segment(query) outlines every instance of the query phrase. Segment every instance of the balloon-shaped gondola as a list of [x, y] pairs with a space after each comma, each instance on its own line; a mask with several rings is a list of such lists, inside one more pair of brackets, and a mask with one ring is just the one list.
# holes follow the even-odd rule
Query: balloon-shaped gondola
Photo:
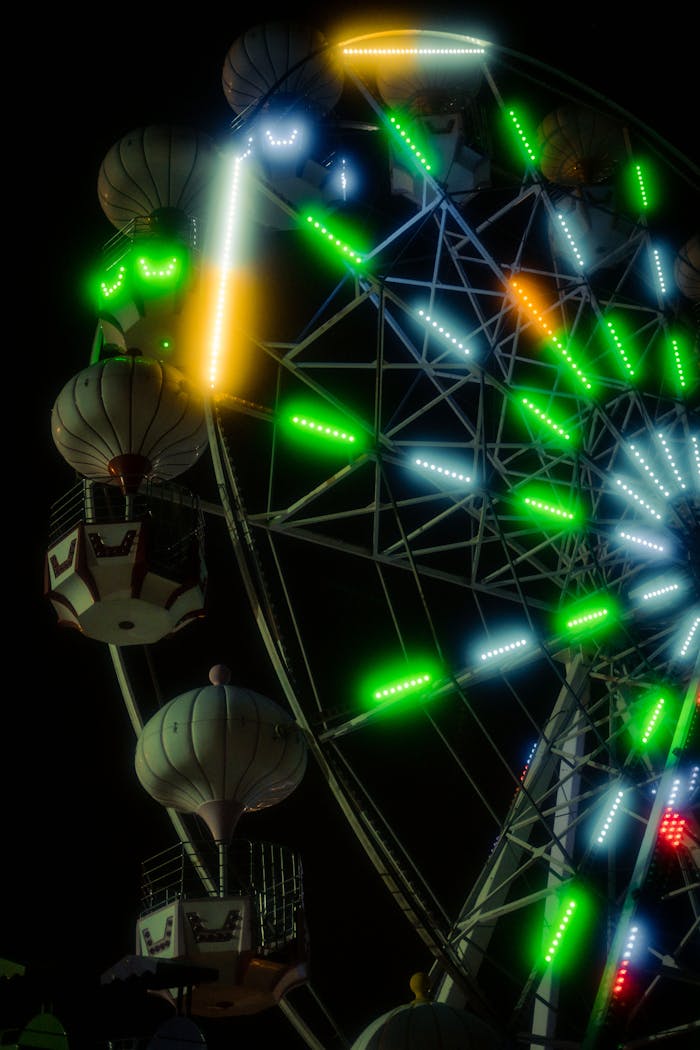
[[136, 955], [114, 973], [135, 973], [157, 960], [216, 970], [215, 978], [193, 983], [191, 1012], [198, 1017], [219, 1017], [255, 1013], [276, 1004], [287, 991], [307, 978], [307, 964], [301, 865], [295, 853], [284, 846], [239, 840], [233, 835], [241, 815], [279, 804], [295, 790], [305, 773], [307, 759], [306, 738], [284, 708], [262, 694], [229, 684], [230, 672], [221, 664], [210, 669], [210, 685], [183, 693], [164, 705], [143, 727], [136, 745], [135, 768], [142, 787], [159, 803], [178, 812], [196, 815], [210, 829], [211, 842], [187, 841], [167, 856], [160, 854], [144, 866], [144, 894], [136, 931]]
[[98, 200], [106, 217], [119, 231], [108, 244], [93, 282], [98, 321], [92, 352], [93, 362], [113, 352], [137, 347], [145, 355], [165, 360], [187, 371], [191, 367], [201, 335], [201, 307], [195, 294], [199, 289], [202, 255], [211, 232], [212, 209], [216, 207], [216, 178], [220, 165], [220, 150], [210, 137], [189, 127], [160, 124], [136, 128], [114, 143], [101, 163], [97, 183]]
[[202, 616], [206, 585], [201, 511], [194, 496], [171, 482], [197, 461], [208, 446], [202, 397], [176, 368], [134, 352], [104, 359], [87, 367], [70, 380], [56, 398], [51, 419], [54, 443], [65, 460], [83, 479], [55, 510], [51, 542], [46, 561], [46, 591], [62, 624], [74, 627], [96, 640], [121, 645], [150, 644]]

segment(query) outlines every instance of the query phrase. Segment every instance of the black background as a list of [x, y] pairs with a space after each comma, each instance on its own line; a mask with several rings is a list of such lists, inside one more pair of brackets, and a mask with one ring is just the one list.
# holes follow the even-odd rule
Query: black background
[[[220, 137], [232, 118], [221, 88], [221, 71], [228, 46], [247, 28], [261, 21], [295, 16], [337, 40], [382, 24], [470, 33], [549, 63], [616, 101], [697, 162], [697, 81], [690, 8], [657, 9], [652, 18], [616, 3], [511, 5], [387, 5], [330, 17], [332, 5], [286, 10], [266, 6], [243, 17], [230, 5], [198, 4], [177, 14], [170, 8], [130, 4], [83, 11], [60, 9], [36, 18], [20, 11], [18, 29], [6, 37], [6, 61], [14, 62], [5, 87], [5, 148], [7, 231], [5, 283], [6, 428], [5, 491], [5, 680], [1, 745], [2, 829], [0, 957], [27, 965], [33, 980], [0, 989], [0, 1029], [24, 1022], [42, 1007], [53, 1008], [68, 1028], [72, 1047], [94, 1046], [107, 1016], [128, 1025], [128, 1007], [99, 993], [99, 974], [132, 950], [139, 889], [139, 861], [173, 841], [167, 820], [141, 789], [133, 773], [134, 737], [104, 648], [56, 628], [54, 615], [43, 596], [43, 568], [49, 507], [71, 481], [50, 437], [50, 406], [64, 382], [87, 363], [95, 323], [82, 283], [112, 229], [101, 211], [96, 190], [98, 167], [111, 145], [132, 128], [155, 123], [186, 123]], [[410, 998], [408, 977], [431, 964], [419, 942], [404, 929], [393, 903], [384, 894], [313, 769], [298, 797], [283, 806], [279, 820], [304, 852], [314, 984], [334, 989], [337, 1012], [351, 1041], [378, 1014]], [[210, 1046], [243, 1046], [271, 1038], [280, 1046], [303, 1045], [286, 1021], [274, 1012], [206, 1031]], [[212, 662], [232, 660], [254, 689], [268, 684], [251, 681], [256, 658], [234, 634], [230, 654], [204, 652], [191, 677], [202, 682]]]

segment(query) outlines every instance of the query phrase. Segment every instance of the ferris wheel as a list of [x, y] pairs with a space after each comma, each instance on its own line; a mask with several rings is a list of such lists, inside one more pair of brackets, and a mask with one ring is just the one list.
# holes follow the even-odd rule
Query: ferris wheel
[[[134, 726], [140, 733], [155, 707], [137, 698], [131, 677], [142, 646], [166, 678], [179, 668], [158, 666], [165, 635], [183, 639], [203, 617], [207, 589], [217, 612], [229, 577], [213, 573], [208, 526], [227, 537], [226, 556], [288, 708], [345, 819], [430, 960], [430, 999], [420, 1000], [439, 1026], [463, 1012], [487, 1025], [492, 1045], [633, 1046], [698, 1030], [689, 990], [697, 917], [700, 633], [700, 454], [697, 235], [684, 228], [680, 198], [697, 196], [693, 172], [628, 112], [525, 56], [466, 35], [412, 30], [373, 34], [331, 46], [313, 34], [275, 51], [277, 25], [257, 27], [231, 46], [224, 67], [223, 90], [236, 115], [221, 156], [203, 137], [177, 133], [188, 168], [180, 208], [123, 193], [123, 173], [142, 187], [131, 160], [174, 140], [172, 131], [152, 128], [119, 143], [100, 172], [102, 206], [131, 246], [135, 222], [190, 246], [184, 270], [198, 270], [198, 285], [145, 305], [103, 308], [88, 377], [133, 406], [158, 403], [171, 387], [179, 408], [148, 448], [109, 451], [109, 471], [138, 518], [149, 480], [192, 476], [192, 490], [168, 492], [168, 526], [186, 523], [189, 586], [177, 577], [167, 594], [157, 567], [145, 572], [158, 613], [137, 620], [133, 598], [94, 603], [75, 623], [108, 643]], [[229, 312], [213, 340], [204, 405], [180, 383], [192, 317], [212, 293]], [[61, 435], [58, 446], [89, 483], [89, 512], [99, 518], [104, 469]], [[216, 166], [224, 167], [216, 221], [200, 230], [182, 215], [196, 212]], [[216, 253], [197, 255], [223, 227], [229, 270], [202, 277]], [[401, 1014], [393, 1010], [356, 1039], [356, 1048], [377, 1046]], [[57, 403], [58, 428], [73, 436], [77, 382]], [[137, 242], [143, 279], [175, 274], [180, 257], [162, 257], [156, 270]], [[127, 275], [122, 249], [103, 289], [116, 302]], [[321, 1045], [295, 1012], [292, 994], [281, 1002], [311, 1046]], [[64, 616], [76, 589], [60, 591], [60, 572], [51, 593]], [[173, 817], [184, 843], [192, 837], [185, 817]], [[203, 534], [209, 577], [198, 567]]]

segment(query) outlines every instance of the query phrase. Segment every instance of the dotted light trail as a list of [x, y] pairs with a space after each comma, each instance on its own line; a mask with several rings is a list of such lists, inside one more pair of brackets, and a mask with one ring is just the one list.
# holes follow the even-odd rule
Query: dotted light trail
[[614, 344], [630, 376], [634, 376], [635, 372], [630, 359], [611, 321], [607, 321], [607, 326], [610, 332]]
[[347, 164], [345, 158], [341, 158], [341, 163], [340, 184], [343, 202], [347, 200], [348, 181]]
[[546, 424], [551, 430], [566, 441], [570, 441], [570, 434], [550, 416], [528, 398], [523, 396], [521, 400], [523, 405], [542, 422]]
[[577, 616], [567, 621], [566, 626], [570, 628], [581, 626], [588, 626], [599, 623], [609, 615], [609, 611], [606, 607]]
[[320, 437], [327, 438], [331, 438], [353, 444], [356, 439], [354, 435], [329, 424], [321, 423], [312, 420], [305, 416], [295, 415], [292, 418], [292, 422], [299, 427]]
[[414, 462], [416, 466], [424, 470], [432, 472], [451, 480], [456, 480], [467, 483], [471, 483], [471, 477], [454, 470], [420, 458], [416, 458]]
[[694, 463], [696, 476], [696, 482], [700, 484], [700, 442], [695, 434], [690, 436], [691, 448], [691, 461]]
[[517, 132], [520, 142], [530, 160], [534, 165], [537, 161], [536, 155], [531, 146], [525, 133], [519, 118], [513, 109], [509, 109], [508, 115]]
[[574, 238], [562, 213], [557, 213], [557, 218], [562, 228], [566, 239], [578, 266], [582, 268], [584, 265], [584, 261]]
[[662, 713], [663, 706], [665, 703], [665, 698], [660, 697], [657, 702], [651, 715], [646, 725], [641, 739], [643, 744], [647, 743], [657, 727]]
[[680, 648], [680, 654], [683, 658], [686, 656], [691, 645], [694, 637], [700, 624], [700, 616], [696, 616]]
[[620, 538], [626, 540], [646, 549], [661, 553], [665, 552], [665, 547], [662, 545], [646, 539], [637, 535], [621, 530], [618, 534]]
[[680, 472], [677, 467], [663, 434], [659, 432], [658, 437], [676, 480], [679, 487], [684, 490], [686, 485]]
[[519, 782], [515, 790], [513, 798], [515, 799], [521, 790], [521, 786], [524, 782], [537, 749], [537, 740], [532, 745], [527, 759], [519, 777]]
[[679, 385], [683, 390], [686, 386], [686, 379], [681, 352], [676, 338], [672, 337], [670, 339], [673, 359], [678, 379]]
[[652, 517], [660, 521], [662, 516], [655, 507], [650, 504], [625, 482], [619, 479], [615, 479], [617, 485], [624, 491], [626, 495], [639, 505], [642, 509]]
[[600, 844], [604, 843], [607, 835], [619, 810], [624, 794], [624, 790], [618, 790], [615, 799], [608, 812], [601, 828], [597, 836], [596, 841]]
[[335, 249], [349, 261], [355, 264], [361, 264], [365, 261], [362, 255], [353, 248], [338, 237], [321, 221], [310, 214], [306, 216], [306, 222], [314, 230], [328, 243], [332, 245]]
[[641, 454], [634, 444], [630, 444], [629, 447], [632, 452], [635, 459], [653, 483], [661, 492], [664, 497], [669, 498], [671, 494], [669, 492], [651, 469], [646, 459]]
[[412, 677], [392, 684], [379, 689], [374, 692], [374, 698], [378, 700], [399, 696], [412, 692], [423, 687], [429, 683], [431, 679], [429, 673]]
[[481, 653], [479, 658], [483, 661], [489, 660], [516, 650], [527, 645], [527, 639], [519, 639], [514, 642], [508, 643], [494, 648]]
[[397, 133], [398, 137], [408, 146], [415, 158], [425, 171], [431, 171], [432, 167], [426, 156], [417, 146], [407, 131], [395, 116], [390, 116], [389, 120], [393, 130]]
[[642, 169], [640, 164], [635, 164], [635, 171], [641, 204], [644, 209], [648, 207], [648, 199]]
[[460, 341], [446, 328], [423, 309], [418, 309], [417, 314], [425, 324], [425, 325], [434, 330], [451, 346], [467, 355], [471, 355], [471, 350]]
[[613, 983], [612, 994], [613, 998], [618, 999], [622, 996], [627, 978], [631, 960], [635, 947], [635, 943], [638, 932], [638, 926], [632, 926], [627, 940], [620, 965], [618, 969]]
[[568, 929], [571, 918], [573, 917], [576, 904], [576, 900], [570, 900], [567, 904], [550, 945], [545, 954], [545, 962], [551, 963], [554, 958]]
[[400, 55], [484, 55], [486, 50], [482, 47], [464, 48], [353, 48], [347, 47], [341, 52], [345, 55]]
[[667, 288], [663, 272], [660, 254], [658, 249], [653, 249], [652, 254], [654, 265], [654, 271], [659, 289], [662, 296], [666, 294]]
[[650, 601], [668, 594], [679, 590], [679, 584], [670, 584], [650, 591], [642, 593], [642, 600], [646, 601]]
[[534, 742], [530, 750], [529, 754], [519, 778], [520, 782], [524, 782], [526, 776], [536, 752], [537, 748], [537, 742]]
[[524, 497], [524, 503], [535, 510], [541, 511], [548, 515], [570, 521], [574, 520], [574, 514], [571, 512], [538, 499], [529, 497]]

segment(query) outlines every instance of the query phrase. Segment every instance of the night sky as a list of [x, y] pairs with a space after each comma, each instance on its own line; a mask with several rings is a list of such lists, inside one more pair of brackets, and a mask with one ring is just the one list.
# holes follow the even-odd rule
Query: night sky
[[[51, 442], [50, 407], [64, 382], [87, 364], [95, 324], [83, 282], [113, 230], [100, 209], [96, 189], [98, 167], [111, 145], [133, 127], [169, 122], [190, 125], [220, 138], [233, 117], [221, 89], [222, 62], [232, 41], [258, 19], [240, 20], [229, 5], [203, 4], [179, 15], [134, 5], [81, 14], [51, 11], [34, 25], [23, 12], [18, 40], [22, 71], [6, 86], [8, 199], [13, 244], [7, 244], [6, 353], [11, 363], [6, 402], [10, 480], [6, 490], [7, 546], [10, 586], [5, 595], [5, 716], [2, 733], [3, 843], [0, 957], [27, 965], [33, 978], [7, 995], [0, 981], [0, 1028], [20, 1025], [41, 1008], [53, 1008], [69, 1029], [71, 1047], [96, 1046], [106, 1017], [127, 1019], [130, 1006], [99, 990], [99, 975], [133, 949], [141, 860], [173, 843], [168, 817], [147, 797], [133, 773], [134, 738], [105, 647], [56, 627], [54, 612], [43, 596], [43, 567], [50, 505], [71, 483], [71, 474]], [[383, 5], [394, 26], [445, 29], [479, 35], [570, 73], [656, 129], [679, 151], [697, 158], [697, 68], [692, 66], [691, 26], [682, 22], [646, 24], [642, 13], [622, 14], [618, 4], [523, 6], [495, 4], [448, 5]], [[250, 837], [281, 828], [305, 855], [306, 889], [315, 984], [342, 989], [335, 997], [350, 1041], [378, 1014], [410, 998], [408, 978], [432, 962], [383, 891], [312, 767], [302, 787], [274, 816], [246, 820]], [[291, 1048], [305, 1044], [274, 1011], [206, 1032], [210, 1046], [247, 1046], [266, 1038]], [[204, 684], [211, 663], [230, 660], [252, 689], [274, 689], [270, 670], [258, 670], [262, 656], [243, 627], [226, 655], [202, 649], [191, 678]], [[326, 17], [333, 4], [294, 12], [333, 39], [362, 24], [361, 7], [334, 23]], [[7, 57], [14, 52], [14, 39], [6, 39]], [[20, 267], [10, 262], [18, 247]], [[277, 8], [261, 12], [274, 19]]]

